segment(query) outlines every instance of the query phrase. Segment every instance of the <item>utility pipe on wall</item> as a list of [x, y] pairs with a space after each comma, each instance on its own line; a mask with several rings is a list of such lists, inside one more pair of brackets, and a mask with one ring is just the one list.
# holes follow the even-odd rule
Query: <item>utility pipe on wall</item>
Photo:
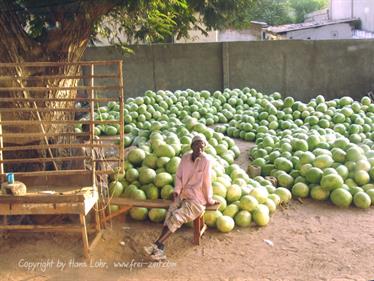
[[351, 18], [355, 17], [354, 16], [354, 0], [351, 0]]

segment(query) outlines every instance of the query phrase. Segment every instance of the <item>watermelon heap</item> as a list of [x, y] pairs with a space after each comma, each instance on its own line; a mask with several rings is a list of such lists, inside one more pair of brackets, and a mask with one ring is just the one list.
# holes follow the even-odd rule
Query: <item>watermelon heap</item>
[[[142, 97], [128, 98], [124, 106], [125, 122], [125, 146], [132, 149], [127, 156], [125, 166], [125, 175], [117, 175], [116, 180], [111, 183], [111, 191], [114, 196], [122, 196], [142, 199], [169, 198], [173, 188], [175, 171], [183, 154], [190, 149], [191, 138], [197, 133], [204, 134], [209, 143], [206, 151], [215, 161], [213, 188], [216, 199], [222, 202], [220, 210], [216, 212], [206, 212], [206, 221], [209, 226], [218, 228], [224, 232], [230, 231], [234, 225], [247, 226], [254, 222], [258, 225], [265, 225], [278, 204], [290, 200], [291, 194], [295, 197], [310, 197], [316, 200], [329, 200], [337, 206], [346, 207], [353, 205], [362, 208], [368, 208], [373, 201], [374, 185], [374, 106], [369, 97], [363, 97], [360, 103], [347, 96], [328, 101], [321, 95], [305, 103], [290, 97], [283, 98], [278, 92], [266, 95], [247, 87], [243, 89], [227, 89], [215, 92], [186, 90], [168, 91], [147, 91]], [[233, 161], [241, 153], [231, 137], [251, 141], [256, 141], [256, 145], [249, 153], [252, 164], [261, 168], [261, 176], [252, 179]], [[117, 120], [119, 116], [119, 105], [114, 101], [97, 109], [93, 118], [103, 120]], [[129, 214], [135, 219], [161, 221], [163, 210], [150, 211], [143, 208], [134, 208]], [[114, 135], [119, 133], [117, 126], [97, 125], [94, 131], [99, 135]], [[264, 176], [273, 176], [277, 179], [278, 189], [273, 186]]]

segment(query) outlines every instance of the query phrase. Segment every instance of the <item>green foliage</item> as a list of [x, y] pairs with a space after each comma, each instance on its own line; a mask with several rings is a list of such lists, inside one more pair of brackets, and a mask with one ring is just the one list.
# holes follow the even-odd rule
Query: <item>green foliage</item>
[[262, 21], [267, 23], [271, 25], [279, 25], [293, 22], [292, 14], [290, 5], [288, 0], [258, 0], [254, 5], [245, 11], [244, 16], [244, 20], [239, 21], [235, 25], [236, 27], [241, 28], [248, 26], [249, 22], [254, 20], [258, 21]]
[[290, 0], [290, 5], [292, 8], [294, 12], [294, 21], [298, 23], [299, 22], [303, 22], [304, 20], [304, 16], [309, 13], [327, 7], [328, 3], [328, 0]]
[[304, 21], [304, 16], [309, 13], [327, 7], [328, 3], [328, 0], [258, 0], [249, 4], [244, 9], [236, 18], [233, 25], [237, 28], [246, 28], [252, 20], [265, 22], [271, 25], [279, 25], [291, 23], [298, 23]]
[[7, 16], [17, 18], [17, 22], [31, 39], [42, 44], [51, 38], [50, 33], [64, 33], [68, 27], [74, 33], [74, 29], [92, 39], [97, 38], [97, 34], [111, 42], [123, 46], [129, 43], [146, 42], [168, 42], [175, 36], [179, 38], [187, 36], [190, 29], [196, 29], [205, 34], [207, 30], [231, 26], [236, 19], [240, 17], [243, 11], [249, 8], [254, 0], [172, 0], [168, 1], [160, 0], [89, 0], [18, 0], [12, 1], [0, 0], [0, 12], [9, 14]]
[[[25, 54], [30, 54], [29, 49], [36, 55], [46, 54], [45, 50], [51, 51], [61, 59], [73, 51], [79, 56], [78, 48], [84, 49], [88, 41], [97, 39], [98, 35], [119, 46], [124, 50], [129, 50], [126, 46], [140, 42], [170, 42], [175, 38], [187, 37], [189, 30], [199, 30], [203, 33], [213, 29], [224, 29], [228, 27], [246, 28], [251, 20], [259, 20], [274, 25], [303, 21], [305, 14], [324, 7], [328, 0], [174, 0], [167, 1], [159, 0], [28, 0], [0, 0], [0, 23], [6, 35], [2, 47], [9, 46], [23, 45]], [[28, 43], [33, 46], [26, 47]]]
[[60, 28], [61, 21], [67, 22], [71, 22], [77, 19], [79, 13], [83, 12], [87, 6], [87, 1], [67, 0], [68, 1], [56, 0], [22, 0], [10, 1], [2, 0], [0, 3], [1, 14], [7, 12], [11, 16], [16, 17], [22, 27], [30, 37], [40, 42], [41, 42], [47, 37], [47, 33], [53, 30]]
[[132, 1], [130, 5], [122, 5], [113, 10], [105, 17], [105, 21], [109, 24], [104, 28], [99, 24], [97, 29], [98, 33], [109, 39], [112, 43], [120, 41], [119, 34], [125, 33], [127, 38], [128, 42], [135, 43], [139, 41], [156, 42], [170, 42], [172, 37], [180, 38], [188, 36], [188, 31], [192, 29], [199, 30], [204, 34], [208, 31], [214, 29], [222, 29], [233, 25], [233, 23], [242, 17], [244, 11], [250, 8], [254, 0], [210, 0], [206, 1], [202, 0], [180, 0], [168, 1], [159, 0], [155, 1]]
[[224, 29], [222, 28], [233, 26], [235, 22], [239, 21], [243, 19], [245, 15], [245, 11], [249, 10], [253, 7], [254, 3], [259, 0], [212, 0], [204, 1], [196, 0], [192, 0], [191, 3], [196, 6], [196, 11], [203, 16], [203, 21], [208, 29]]
[[194, 19], [190, 8], [184, 0], [168, 1], [163, 1], [158, 0], [154, 1], [130, 1], [123, 5], [119, 5], [110, 11], [107, 15], [103, 16], [102, 20], [95, 25], [95, 32], [107, 38], [111, 42], [116, 42], [125, 43], [121, 41], [121, 34], [126, 34], [126, 43], [134, 43], [140, 40], [148, 42], [162, 41], [174, 34], [174, 33], [183, 32]]

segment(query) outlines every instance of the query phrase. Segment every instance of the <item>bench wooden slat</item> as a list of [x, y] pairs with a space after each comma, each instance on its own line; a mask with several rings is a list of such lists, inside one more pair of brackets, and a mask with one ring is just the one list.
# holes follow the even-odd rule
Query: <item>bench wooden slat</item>
[[[78, 170], [60, 170], [40, 171], [35, 171], [17, 172], [13, 173], [16, 178], [18, 178], [18, 176], [25, 177], [36, 177], [55, 176], [64, 176], [81, 175], [85, 174], [87, 175], [92, 174], [92, 171], [88, 170], [80, 169]], [[6, 176], [6, 175], [5, 171], [4, 173], [0, 173], [0, 176]]]
[[47, 193], [43, 193], [43, 191], [38, 192], [34, 192], [28, 193], [24, 195], [14, 195], [0, 194], [0, 204], [16, 204], [14, 203], [22, 204], [35, 203], [33, 204], [42, 203], [49, 203], [53, 204], [58, 203], [71, 203], [84, 202], [86, 198], [94, 197], [94, 195], [96, 192], [93, 187], [80, 187], [71, 187], [71, 191], [63, 191], [62, 189], [60, 193], [57, 187], [52, 194]]
[[[115, 197], [113, 198], [112, 198], [110, 203], [112, 204], [119, 205], [124, 205], [136, 207], [155, 208], [168, 208], [172, 202], [171, 200], [165, 200], [161, 199], [153, 200], [139, 200], [127, 198], [119, 197]], [[206, 210], [216, 210], [219, 208], [219, 204], [214, 204], [216, 205], [210, 205], [206, 207]]]

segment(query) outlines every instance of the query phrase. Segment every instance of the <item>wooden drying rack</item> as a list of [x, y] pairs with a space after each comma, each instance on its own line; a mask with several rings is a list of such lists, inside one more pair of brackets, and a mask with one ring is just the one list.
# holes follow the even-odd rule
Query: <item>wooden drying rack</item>
[[[124, 123], [123, 108], [124, 102], [122, 61], [84, 61], [73, 63], [54, 62], [12, 63], [0, 63], [0, 73], [14, 71], [15, 75], [0, 76], [0, 182], [5, 182], [7, 172], [14, 172], [15, 180], [25, 183], [28, 191], [26, 195], [18, 196], [7, 194], [0, 194], [0, 218], [2, 215], [2, 225], [0, 221], [0, 231], [63, 232], [80, 232], [82, 236], [84, 257], [88, 258], [90, 252], [100, 239], [104, 227], [105, 207], [106, 202], [104, 196], [105, 190], [101, 190], [96, 181], [97, 175], [113, 173], [113, 169], [97, 170], [96, 164], [104, 159], [96, 159], [94, 148], [102, 149], [112, 147], [118, 150], [118, 154], [103, 161], [116, 163], [119, 168], [119, 172], [123, 172], [124, 156]], [[51, 224], [47, 225], [33, 224], [12, 224], [11, 219], [16, 215], [64, 215], [62, 214], [79, 215], [80, 224]], [[110, 101], [118, 101], [120, 109], [119, 120], [95, 120], [94, 115], [95, 108]], [[116, 142], [104, 144], [94, 136], [94, 127], [99, 124], [115, 124], [120, 132], [119, 138], [115, 137]], [[64, 120], [53, 118], [42, 118], [48, 114], [53, 117], [56, 112], [63, 112], [72, 114], [81, 113], [89, 114], [89, 118], [84, 121], [74, 120]], [[69, 98], [46, 98], [41, 95], [52, 92], [57, 93], [64, 91], [85, 91], [85, 97]], [[49, 165], [50, 170], [15, 171], [14, 167], [33, 164], [38, 165]], [[72, 67], [80, 68], [77, 75], [57, 75], [53, 68]], [[46, 82], [55, 79], [70, 80], [74, 86], [51, 86]], [[31, 150], [38, 152], [36, 157], [28, 157], [16, 158], [8, 155]], [[19, 74], [28, 71], [48, 68], [53, 74], [38, 74], [30, 76]], [[56, 155], [59, 150], [70, 151], [83, 151], [82, 147], [88, 152], [84, 155], [69, 155], [60, 154]], [[108, 90], [117, 97], [111, 98], [97, 98], [98, 92]], [[83, 123], [89, 125], [89, 133], [75, 131], [75, 126]], [[83, 168], [71, 168], [61, 165], [72, 162], [82, 164]], [[91, 226], [87, 226], [86, 217], [90, 212], [93, 216], [94, 222]], [[50, 125], [57, 125], [64, 130], [60, 132], [47, 130]], [[91, 230], [97, 234], [90, 246], [88, 239], [88, 234]], [[116, 69], [114, 74], [102, 74], [102, 68]], [[84, 143], [77, 143], [76, 137], [89, 137], [89, 141]], [[52, 108], [47, 104], [51, 102], [57, 102], [66, 106]], [[77, 108], [73, 105], [77, 102], [83, 102], [87, 104], [87, 108]], [[74, 141], [57, 142], [60, 137], [67, 137]], [[33, 120], [18, 118], [32, 113]], [[32, 86], [34, 81], [45, 81], [42, 85]], [[19, 130], [29, 125], [34, 131]], [[12, 96], [5, 97], [3, 92], [12, 93]], [[92, 168], [86, 169], [84, 163], [89, 164]], [[71, 103], [68, 108], [65, 103]], [[14, 143], [15, 138], [18, 142]]]

